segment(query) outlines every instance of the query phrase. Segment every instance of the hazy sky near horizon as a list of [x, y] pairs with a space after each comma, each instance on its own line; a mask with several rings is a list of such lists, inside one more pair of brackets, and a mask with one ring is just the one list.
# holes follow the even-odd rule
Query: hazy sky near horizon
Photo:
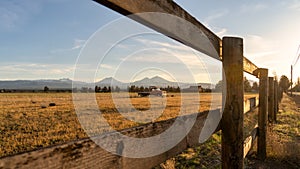
[[[0, 2], [0, 80], [29, 79], [50, 79], [69, 78], [73, 79], [74, 67], [80, 53], [86, 43], [99, 30], [123, 17], [119, 14], [90, 0], [25, 0], [5, 0]], [[270, 68], [270, 77], [275, 71], [278, 76], [290, 74], [290, 65], [295, 63], [298, 48], [300, 44], [300, 0], [293, 0], [281, 1], [277, 0], [261, 1], [257, 0], [251, 1], [220, 1], [216, 0], [206, 1], [191, 0], [187, 1], [181, 0], [174, 0], [181, 6], [220, 37], [227, 36], [238, 36], [244, 38], [244, 55], [260, 67]], [[98, 80], [113, 75], [116, 71], [115, 67], [122, 63], [119, 80], [135, 80], [142, 77], [141, 75], [149, 76], [161, 73], [164, 78], [173, 79], [174, 74], [184, 81], [187, 74], [172, 68], [179, 63], [167, 57], [178, 54], [193, 61], [191, 57], [196, 56], [200, 62], [197, 68], [197, 61], [193, 62], [184, 61], [190, 71], [195, 75], [196, 81], [208, 82], [209, 80], [201, 74], [207, 71], [215, 73], [212, 77], [214, 83], [222, 76], [214, 71], [221, 72], [220, 63], [211, 60], [200, 53], [193, 54], [189, 52], [195, 52], [174, 41], [157, 34], [151, 34], [151, 36], [135, 37], [121, 43], [110, 52], [111, 59], [101, 63], [94, 78]], [[300, 63], [296, 63], [295, 68], [294, 78], [300, 76]], [[153, 67], [152, 72], [136, 68], [136, 64], [148, 67]], [[155, 52], [166, 57], [154, 58]], [[161, 64], [167, 71], [158, 71]], [[129, 58], [124, 64], [124, 57]], [[204, 70], [203, 62], [208, 67]], [[121, 26], [117, 31], [123, 31]], [[155, 48], [155, 50], [146, 50], [150, 48]], [[145, 60], [140, 56], [147, 56]], [[128, 49], [133, 50], [127, 54]], [[137, 52], [134, 52], [135, 47]]]

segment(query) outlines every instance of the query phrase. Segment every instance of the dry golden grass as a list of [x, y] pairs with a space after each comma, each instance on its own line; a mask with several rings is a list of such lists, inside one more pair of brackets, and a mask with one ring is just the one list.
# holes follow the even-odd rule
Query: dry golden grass
[[[1, 93], [0, 98], [0, 157], [31, 150], [76, 139], [88, 137], [79, 122], [78, 117], [84, 116], [86, 119], [95, 120], [91, 122], [96, 122], [94, 116], [99, 114], [80, 114], [76, 115], [71, 93]], [[124, 102], [120, 110], [124, 110], [125, 114], [119, 114], [110, 94], [98, 93], [96, 95], [98, 106], [106, 120], [114, 129], [118, 130], [139, 125], [148, 122], [164, 120], [177, 117], [181, 109], [184, 114], [194, 112], [192, 107], [198, 104], [196, 97], [187, 95], [185, 104], [182, 106], [182, 99], [180, 94], [176, 93], [170, 94], [165, 98], [154, 98], [150, 101], [148, 97], [140, 98], [134, 93], [130, 94], [130, 102], [135, 109], [128, 109], [128, 103]], [[200, 95], [200, 106], [197, 112], [202, 112], [210, 109], [211, 97], [217, 98], [213, 101], [214, 107], [221, 107], [221, 96], [218, 94], [207, 94], [204, 93]], [[89, 131], [89, 134], [93, 133], [98, 134], [107, 130], [96, 125], [98, 131]], [[147, 114], [144, 113], [142, 117], [133, 116], [135, 110], [141, 113], [147, 111]], [[122, 103], [122, 97], [118, 95], [114, 101]], [[52, 101], [57, 105], [52, 107], [48, 106]], [[146, 122], [134, 122], [141, 119]], [[95, 126], [91, 125], [90, 127], [94, 130]], [[42, 109], [41, 104], [47, 107]], [[248, 98], [254, 95], [247, 95]], [[123, 115], [128, 115], [127, 119]], [[154, 109], [149, 110], [150, 107]]]
[[[3, 156], [33, 149], [63, 142], [79, 138], [86, 137], [78, 122], [72, 103], [71, 94], [63, 94], [29, 93], [23, 94], [0, 94], [0, 119], [1, 123], [0, 128], [1, 135], [0, 142], [0, 156]], [[47, 105], [51, 102], [54, 102], [58, 105], [54, 107], [41, 108], [41, 105]]]

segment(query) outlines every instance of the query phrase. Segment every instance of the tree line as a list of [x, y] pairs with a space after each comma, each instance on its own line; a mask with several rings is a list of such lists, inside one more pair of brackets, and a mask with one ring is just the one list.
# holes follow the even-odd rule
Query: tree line
[[[259, 84], [257, 82], [253, 82], [252, 86], [249, 81], [245, 76], [244, 78], [244, 91], [247, 92], [258, 92], [259, 88]], [[291, 83], [289, 79], [288, 79], [286, 75], [282, 75], [280, 78], [279, 83], [279, 87], [285, 92], [287, 92], [289, 89], [291, 85]], [[298, 78], [296, 85], [291, 89], [296, 92], [300, 92], [300, 78]], [[218, 82], [215, 87], [215, 91], [219, 91], [218, 92], [222, 91], [223, 84], [222, 80]], [[276, 76], [275, 79], [277, 79]]]
[[[244, 91], [247, 92], [258, 92], [259, 88], [259, 86], [257, 82], [253, 82], [252, 86], [249, 81], [245, 76], [243, 82], [244, 86]], [[216, 92], [221, 92], [223, 87], [223, 81], [221, 80], [216, 84], [215, 89]]]
[[116, 86], [115, 87], [111, 86], [113, 87], [109, 86], [107, 86], [109, 87], [105, 86], [101, 88], [100, 86], [95, 86], [95, 92], [98, 93], [105, 93], [116, 92], [120, 92], [121, 91], [120, 87]]

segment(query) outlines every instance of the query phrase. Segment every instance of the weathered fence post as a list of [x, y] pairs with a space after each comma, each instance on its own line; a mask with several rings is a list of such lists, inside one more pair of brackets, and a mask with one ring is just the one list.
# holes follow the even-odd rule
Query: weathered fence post
[[281, 102], [283, 95], [283, 90], [280, 85], [278, 88], [278, 91], [279, 97], [278, 97]]
[[269, 122], [273, 123], [274, 121], [275, 103], [274, 105], [274, 79], [273, 77], [269, 77], [269, 88], [268, 103], [268, 118]]
[[258, 68], [259, 74], [259, 107], [258, 124], [259, 128], [258, 143], [258, 158], [262, 160], [265, 160], [266, 156], [266, 138], [267, 126], [267, 122], [268, 102], [268, 69]]
[[276, 123], [277, 119], [277, 115], [279, 107], [279, 98], [278, 91], [279, 93], [278, 88], [278, 82], [276, 79], [274, 82], [274, 97], [275, 107], [274, 111], [275, 109], [274, 114], [274, 120]]
[[225, 74], [226, 82], [226, 100], [223, 114], [222, 119], [222, 168], [225, 169], [242, 169], [244, 164], [243, 153], [243, 96], [244, 92], [243, 79], [243, 39], [239, 38], [231, 37], [224, 37], [222, 49], [223, 49], [223, 66]]

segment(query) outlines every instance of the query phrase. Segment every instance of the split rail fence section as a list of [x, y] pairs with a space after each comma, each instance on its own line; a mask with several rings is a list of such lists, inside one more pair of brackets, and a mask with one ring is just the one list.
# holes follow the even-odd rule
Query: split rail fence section
[[[259, 68], [243, 55], [243, 39], [235, 37], [223, 37], [222, 40], [174, 2], [169, 0], [96, 0], [95, 1], [107, 7], [124, 15], [147, 12], [159, 12], [174, 15], [184, 19], [193, 24], [206, 35], [218, 54], [217, 58], [213, 53], [194, 43], [193, 36], [196, 35], [191, 32], [185, 36], [179, 36], [188, 29], [185, 25], [178, 24], [174, 30], [169, 30], [167, 25], [157, 23], [150, 18], [131, 18], [163, 34], [214, 58], [222, 61], [226, 82], [226, 101], [220, 127], [217, 129], [222, 131], [222, 168], [227, 169], [233, 168], [238, 169], [244, 167], [244, 159], [257, 137], [258, 157], [263, 161], [266, 157], [266, 135], [268, 118], [270, 122], [276, 121], [276, 113], [278, 110], [278, 82], [271, 77], [268, 77], [268, 69]], [[102, 149], [89, 139], [85, 139], [31, 152], [5, 158], [0, 160], [0, 168], [26, 168], [30, 167], [55, 168], [149, 168], [156, 166], [190, 147], [199, 145], [199, 135], [204, 124], [208, 112], [204, 112], [198, 114], [197, 121], [187, 136], [176, 146], [170, 150], [157, 156], [141, 159], [128, 158], [115, 155], [108, 152]], [[250, 110], [258, 104], [255, 97], [244, 103], [244, 98], [243, 75], [244, 71], [259, 78], [259, 105], [258, 124], [247, 138], [243, 138], [243, 127], [244, 113]], [[174, 121], [174, 119], [164, 121], [122, 130], [121, 133], [131, 136], [138, 137], [145, 137], [165, 131]], [[123, 141], [117, 138], [111, 142], [118, 147]], [[215, 110], [217, 114], [221, 110]]]
[[[211, 43], [219, 53], [218, 59], [222, 61], [226, 82], [226, 97], [226, 102], [224, 108], [223, 116], [221, 124], [222, 136], [222, 168], [244, 168], [244, 159], [255, 139], [258, 135], [258, 155], [260, 159], [264, 160], [266, 156], [266, 142], [267, 120], [268, 116], [271, 122], [276, 120], [276, 113], [278, 110], [278, 100], [277, 96], [278, 84], [272, 77], [268, 78], [268, 69], [260, 68], [243, 56], [243, 39], [232, 37], [224, 37], [222, 40], [212, 32], [205, 27], [188, 13], [174, 2], [169, 0], [162, 0], [154, 1], [144, 0], [136, 1], [130, 0], [126, 1], [112, 0], [103, 1], [101, 0], [95, 0], [99, 3], [122, 14], [126, 15], [145, 12], [159, 12], [174, 15], [182, 18], [190, 22], [202, 31], [209, 38]], [[253, 134], [244, 140], [243, 135], [244, 104], [243, 100], [244, 96], [243, 79], [243, 72], [246, 72], [259, 78], [259, 105], [258, 127], [253, 130]], [[181, 37], [180, 34], [186, 29], [185, 25], [176, 25], [175, 31], [170, 29], [162, 24], [158, 24], [148, 18], [132, 18], [139, 22], [148, 26], [184, 44], [209, 55], [214, 58], [214, 56], [196, 44], [194, 44], [191, 37]]]
[[[278, 84], [272, 77], [268, 78], [268, 69], [259, 68], [243, 55], [243, 39], [235, 37], [225, 37], [221, 40], [218, 36], [204, 26], [187, 12], [174, 2], [170, 0], [159, 0], [155, 1], [149, 0], [141, 0], [137, 1], [131, 0], [94, 0], [97, 2], [124, 15], [148, 12], [158, 12], [173, 15], [184, 19], [194, 25], [208, 37], [211, 43], [218, 52], [219, 56], [216, 58], [213, 53], [210, 53], [208, 49], [204, 49], [199, 44], [195, 44], [192, 36], [196, 36], [196, 33], [191, 32], [186, 36], [179, 36], [188, 29], [185, 25], [173, 25], [177, 28], [170, 30], [170, 26], [162, 23], [157, 23], [152, 17], [130, 17], [135, 20], [163, 34], [214, 58], [222, 61], [225, 76], [226, 82], [226, 97], [223, 93], [223, 98], [226, 99], [223, 115], [221, 122], [222, 138], [222, 168], [244, 168], [244, 158], [255, 139], [258, 135], [258, 155], [261, 160], [266, 159], [266, 139], [267, 123], [268, 117], [271, 122], [276, 120], [276, 113], [278, 110], [278, 100], [277, 96]], [[259, 78], [259, 104], [258, 127], [253, 130], [253, 134], [244, 140], [243, 136], [244, 104], [243, 72], [246, 72]]]

